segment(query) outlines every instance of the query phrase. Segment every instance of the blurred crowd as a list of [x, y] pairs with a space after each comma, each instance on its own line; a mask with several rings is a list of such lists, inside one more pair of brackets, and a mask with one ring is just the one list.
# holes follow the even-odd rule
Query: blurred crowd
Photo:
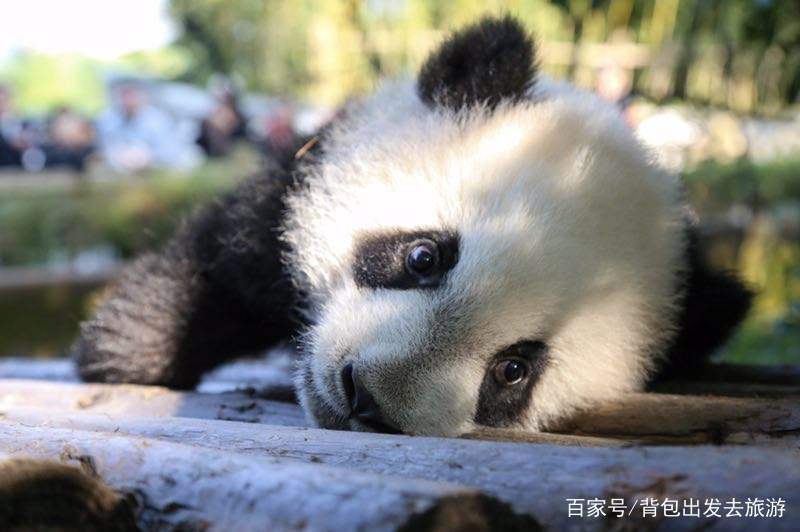
[[9, 87], [0, 85], [0, 167], [20, 167], [33, 171], [54, 166], [66, 166], [82, 169], [95, 144], [95, 132], [92, 124], [66, 106], [55, 110], [47, 120], [38, 122], [20, 117], [14, 108], [13, 95]]
[[118, 173], [129, 174], [152, 168], [191, 170], [208, 157], [226, 156], [240, 140], [251, 143], [268, 157], [283, 159], [296, 147], [298, 137], [293, 125], [293, 113], [288, 105], [280, 106], [261, 119], [257, 132], [253, 132], [241, 108], [236, 91], [228, 85], [216, 88], [213, 92], [213, 103], [206, 115], [188, 125], [149, 101], [146, 86], [130, 81], [114, 85], [110, 92], [110, 106], [94, 121], [68, 107], [60, 107], [44, 119], [26, 118], [16, 110], [12, 87], [0, 84], [0, 170], [18, 168], [32, 173], [54, 168], [66, 168], [82, 172], [91, 161], [97, 161]]
[[[12, 88], [0, 83], [0, 170], [14, 168], [32, 172], [65, 167], [81, 173], [91, 162], [112, 170], [103, 174], [131, 174], [154, 168], [191, 170], [208, 158], [224, 157], [242, 142], [256, 148], [268, 162], [284, 165], [291, 160], [305, 138], [331, 119], [331, 110], [311, 107], [304, 108], [284, 100], [251, 94], [241, 98], [231, 81], [217, 79], [208, 90], [191, 85], [164, 81], [123, 78], [109, 84], [109, 106], [93, 120], [66, 106], [55, 109], [47, 118], [24, 117], [16, 108]], [[795, 156], [800, 152], [800, 116], [799, 110], [788, 110], [780, 117], [771, 118], [740, 116], [730, 111], [699, 107], [679, 102], [661, 105], [640, 97], [633, 88], [633, 73], [610, 60], [597, 70], [594, 89], [599, 95], [617, 106], [641, 141], [652, 149], [661, 164], [674, 171], [685, 171], [708, 159], [726, 163], [742, 159], [759, 163]]]

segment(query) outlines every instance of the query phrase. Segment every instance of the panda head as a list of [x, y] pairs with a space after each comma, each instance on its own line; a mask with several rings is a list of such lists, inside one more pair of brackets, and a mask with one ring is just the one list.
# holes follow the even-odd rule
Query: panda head
[[527, 33], [512, 19], [486, 19], [451, 36], [426, 61], [415, 83], [390, 82], [370, 98], [353, 105], [323, 137], [321, 157], [306, 168], [305, 184], [290, 195], [284, 236], [291, 250], [284, 259], [299, 287], [309, 297], [311, 326], [302, 338], [303, 356], [296, 376], [302, 403], [312, 418], [322, 427], [452, 436], [482, 426], [514, 426], [541, 431], [579, 407], [641, 388], [674, 329], [677, 283], [684, 250], [678, 182], [652, 165], [616, 110], [588, 94], [536, 79], [534, 46]]

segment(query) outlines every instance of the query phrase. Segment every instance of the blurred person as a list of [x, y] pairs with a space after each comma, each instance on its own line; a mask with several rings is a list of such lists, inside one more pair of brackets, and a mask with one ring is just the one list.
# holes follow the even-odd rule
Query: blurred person
[[235, 141], [246, 137], [247, 126], [246, 119], [240, 109], [237, 92], [232, 87], [227, 86], [217, 91], [217, 102], [210, 115], [202, 121], [200, 133], [196, 143], [202, 148], [206, 155], [213, 157], [223, 156], [229, 153]]
[[165, 167], [181, 169], [189, 169], [197, 164], [196, 152], [184, 140], [181, 135], [177, 135], [175, 125], [167, 114], [148, 104], [144, 89], [136, 83], [123, 83], [116, 88], [113, 107], [104, 113], [98, 121], [98, 141], [100, 152], [107, 164], [116, 171], [127, 173], [133, 173], [154, 167]]
[[627, 123], [632, 126], [635, 126], [634, 118], [629, 112], [629, 107], [632, 102], [634, 97], [633, 88], [633, 74], [631, 70], [623, 67], [617, 62], [612, 59], [598, 69], [595, 84], [595, 91], [603, 98], [613, 103], [618, 107], [625, 117]]
[[62, 107], [57, 109], [49, 121], [47, 129], [47, 142], [41, 147], [45, 157], [45, 163], [47, 167], [60, 166], [67, 166], [81, 172], [85, 167], [87, 158], [94, 150], [95, 133], [92, 124], [69, 107]]
[[0, 166], [22, 166], [22, 154], [27, 147], [24, 131], [24, 122], [15, 114], [13, 106], [13, 97], [12, 92], [9, 86], [0, 84]]
[[264, 137], [262, 149], [266, 158], [282, 167], [292, 161], [297, 150], [300, 146], [300, 139], [294, 130], [293, 121], [293, 110], [289, 104], [281, 104], [275, 112], [271, 113], [265, 118], [264, 127]]
[[631, 72], [614, 62], [610, 62], [598, 70], [596, 81], [596, 90], [601, 97], [623, 107], [631, 93], [633, 82], [633, 77]]

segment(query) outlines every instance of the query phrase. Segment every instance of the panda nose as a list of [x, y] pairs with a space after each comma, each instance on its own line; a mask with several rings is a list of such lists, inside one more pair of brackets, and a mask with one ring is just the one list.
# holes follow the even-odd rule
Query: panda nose
[[369, 427], [379, 432], [396, 433], [400, 431], [398, 429], [387, 423], [374, 397], [360, 381], [357, 375], [357, 371], [352, 363], [348, 363], [342, 370], [341, 375], [346, 398], [351, 409], [351, 415]]
[[349, 403], [352, 415], [361, 418], [379, 420], [380, 416], [380, 410], [373, 396], [363, 385], [358, 378], [356, 371], [352, 363], [348, 363], [342, 370], [342, 380], [347, 402]]

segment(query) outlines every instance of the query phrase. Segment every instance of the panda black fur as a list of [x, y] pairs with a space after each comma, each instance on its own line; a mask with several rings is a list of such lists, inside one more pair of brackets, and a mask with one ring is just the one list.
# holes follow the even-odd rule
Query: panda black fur
[[751, 294], [731, 275], [710, 270], [702, 261], [686, 213], [678, 179], [655, 166], [612, 105], [570, 87], [537, 79], [533, 42], [515, 20], [487, 18], [451, 37], [425, 62], [416, 83], [391, 82], [365, 101], [353, 105], [325, 131], [298, 164], [249, 181], [189, 220], [161, 253], [142, 257], [129, 268], [86, 323], [74, 348], [78, 368], [85, 380], [193, 387], [204, 372], [233, 357], [297, 337], [302, 347], [296, 381], [301, 402], [312, 419], [322, 427], [449, 435], [466, 432], [478, 424], [545, 429], [579, 408], [644, 387], [659, 372], [690, 371], [721, 345], [747, 312]]

